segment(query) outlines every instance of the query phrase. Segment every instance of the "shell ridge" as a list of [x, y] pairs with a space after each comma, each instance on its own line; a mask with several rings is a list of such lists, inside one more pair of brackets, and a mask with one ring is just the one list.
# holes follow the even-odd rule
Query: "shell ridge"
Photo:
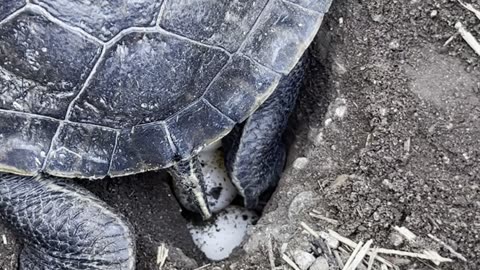
[[266, 16], [264, 14], [269, 6], [275, 1], [273, 0], [268, 0], [267, 2], [262, 9], [251, 28], [249, 30], [247, 34], [241, 44], [238, 48], [236, 52], [237, 53], [243, 50], [248, 41], [250, 37], [255, 31], [258, 27], [260, 20], [263, 16]]
[[73, 26], [59, 19], [54, 16], [44, 8], [36, 4], [30, 3], [29, 3], [25, 6], [25, 10], [27, 10], [36, 14], [43, 16], [48, 20], [53, 23], [58, 25], [67, 30], [75, 34], [91, 40], [99, 44], [103, 45], [106, 43], [101, 40], [85, 31], [79, 27]]
[[57, 141], [61, 130], [65, 124], [62, 120], [58, 126], [56, 131], [51, 141], [47, 152], [41, 168], [40, 171], [45, 171], [46, 167], [49, 162], [51, 154], [53, 150], [53, 148]]
[[166, 5], [166, 2], [169, 0], [164, 0], [161, 5], [159, 11], [159, 12], [156, 18], [155, 25], [159, 27], [160, 26], [160, 22], [162, 18]]
[[232, 123], [233, 125], [237, 123], [238, 122], [232, 119], [224, 113], [218, 108], [209, 102], [206, 98], [202, 97], [201, 99], [203, 103], [210, 107], [215, 111]]
[[26, 10], [27, 10], [28, 6], [28, 2], [27, 4], [20, 8], [15, 11], [2, 20], [0, 20], [0, 26], [1, 26], [6, 23], [7, 23], [12, 20], [16, 18], [18, 15]]

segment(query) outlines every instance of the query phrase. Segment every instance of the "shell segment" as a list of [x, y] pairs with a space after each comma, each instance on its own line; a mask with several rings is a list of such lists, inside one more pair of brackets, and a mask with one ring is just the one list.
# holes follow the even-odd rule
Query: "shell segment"
[[234, 52], [239, 48], [246, 36], [261, 13], [268, 0], [170, 0], [165, 2], [165, 8], [160, 20], [160, 26], [167, 30], [190, 38], [206, 44], [215, 45], [226, 49], [227, 51]]
[[136, 125], [164, 120], [186, 107], [197, 99], [203, 94], [209, 83], [228, 61], [228, 56], [221, 50], [206, 46], [197, 44], [164, 33], [134, 33], [126, 36], [109, 49], [85, 91], [74, 104], [70, 120], [77, 122], [98, 124], [116, 128], [129, 128]]
[[201, 100], [186, 109], [170, 119], [166, 123], [168, 127], [172, 140], [181, 159], [189, 158], [192, 154], [197, 152], [204, 146], [212, 143], [227, 134], [236, 123], [224, 115], [210, 104], [204, 100]]
[[116, 148], [112, 160], [109, 175], [116, 176], [126, 175], [169, 167], [173, 162], [175, 155], [174, 149], [168, 140], [169, 136], [164, 124], [153, 123], [134, 127], [131, 129], [123, 129], [119, 135]]
[[291, 3], [278, 0], [272, 0], [262, 13], [270, 15], [260, 17], [253, 31], [246, 41], [245, 47], [242, 49], [244, 53], [260, 63], [280, 73], [287, 74], [292, 70], [315, 36], [311, 33], [316, 33], [320, 25], [323, 15]]
[[102, 178], [107, 175], [110, 165], [110, 159], [114, 149], [116, 138], [116, 131], [97, 126], [68, 123], [64, 123], [60, 128], [51, 148], [45, 167], [45, 172], [54, 175], [60, 175], [72, 178], [87, 175], [91, 178]]
[[8, 172], [23, 175], [31, 175], [37, 172], [41, 169], [49, 149], [52, 139], [59, 124], [56, 120], [26, 114], [0, 111], [0, 171]]
[[19, 9], [26, 4], [26, 1], [25, 0], [19, 1], [7, 1], [3, 0], [1, 5], [0, 6], [0, 21], [4, 20], [6, 18], [15, 11]]
[[82, 84], [100, 53], [101, 49], [100, 45], [67, 30], [49, 21], [42, 16], [27, 12], [22, 14], [0, 27], [0, 109], [12, 110], [63, 119], [67, 111], [69, 104], [79, 92]]
[[272, 88], [277, 84], [281, 76], [243, 56], [234, 56], [230, 62], [226, 66], [219, 74], [218, 79], [214, 81], [206, 91], [205, 98], [214, 106], [230, 118], [238, 122], [242, 121], [252, 113], [269, 95], [273, 90]]
[[78, 0], [33, 0], [32, 2], [43, 7], [50, 13], [57, 18], [70, 24], [81, 28], [87, 32], [106, 42], [125, 28], [136, 26], [150, 26], [154, 24], [163, 0], [136, 0], [132, 1], [118, 0], [94, 0], [90, 1]]

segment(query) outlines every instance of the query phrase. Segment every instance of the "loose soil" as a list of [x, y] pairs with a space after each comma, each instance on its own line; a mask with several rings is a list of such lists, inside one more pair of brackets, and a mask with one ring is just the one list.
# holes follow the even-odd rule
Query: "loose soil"
[[[251, 230], [249, 240], [228, 261], [211, 265], [204, 269], [270, 269], [267, 253], [267, 239], [272, 238], [276, 266], [286, 264], [279, 256], [279, 250], [286, 245], [287, 251], [298, 249], [312, 251], [313, 238], [302, 231], [298, 223], [305, 222], [316, 230], [332, 229], [355, 241], [373, 239], [376, 246], [418, 252], [430, 248], [445, 257], [454, 258], [454, 263], [442, 264], [435, 269], [479, 269], [480, 262], [480, 57], [456, 34], [455, 23], [461, 21], [480, 41], [480, 20], [453, 0], [367, 0], [335, 0], [311, 51], [312, 62], [290, 133], [295, 135], [289, 159], [308, 158], [308, 164], [302, 170], [289, 165], [277, 190], [256, 227]], [[192, 244], [178, 205], [159, 174], [85, 184], [88, 188], [115, 207], [131, 221], [138, 237], [138, 270], [154, 269], [157, 247], [164, 242], [172, 249], [181, 248], [185, 256], [175, 251], [167, 263], [167, 269], [186, 269], [189, 261], [186, 256], [196, 259], [199, 266], [206, 263]], [[6, 235], [7, 244], [0, 244], [0, 269], [15, 270], [19, 245], [10, 231], [0, 226], [0, 235]], [[429, 264], [418, 260], [390, 257], [402, 269], [432, 269]], [[394, 230], [394, 226], [406, 227], [418, 236], [414, 242], [400, 241]], [[468, 260], [463, 262], [428, 238], [429, 233], [444, 241]], [[313, 210], [338, 221], [337, 225], [313, 218], [308, 214]], [[455, 35], [454, 39], [445, 47], [444, 42]]]

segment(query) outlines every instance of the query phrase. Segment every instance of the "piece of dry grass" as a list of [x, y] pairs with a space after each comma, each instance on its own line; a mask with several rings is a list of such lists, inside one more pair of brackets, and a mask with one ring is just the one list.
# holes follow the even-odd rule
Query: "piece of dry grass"
[[[347, 265], [345, 265], [344, 270], [355, 270], [360, 264], [364, 259], [370, 249], [371, 244], [372, 246], [373, 240], [368, 240], [362, 247], [359, 242], [359, 245], [358, 243], [356, 250], [359, 246], [360, 248], [353, 258], [353, 260]], [[353, 252], [351, 257], [352, 257], [355, 252]]]
[[291, 267], [296, 270], [301, 270], [295, 263], [294, 261], [293, 263], [293, 260], [289, 258], [286, 254], [282, 254], [282, 259]]
[[457, 22], [455, 25], [455, 27], [462, 37], [473, 50], [480, 56], [480, 44], [470, 32], [465, 28], [461, 22]]
[[163, 242], [158, 248], [157, 251], [157, 258], [156, 263], [158, 267], [159, 270], [161, 270], [163, 267], [168, 256], [169, 250], [165, 245]]
[[396, 231], [400, 234], [406, 239], [409, 241], [411, 241], [415, 240], [416, 236], [416, 235], [407, 228], [406, 227], [402, 227], [394, 226], [394, 230]]
[[438, 238], [430, 234], [428, 234], [428, 237], [437, 242], [451, 252], [452, 254], [453, 255], [463, 261], [466, 262], [467, 260], [464, 256], [457, 252], [450, 246]]
[[273, 246], [272, 243], [271, 234], [268, 234], [267, 241], [267, 247], [268, 257], [271, 269], [271, 270], [275, 270], [276, 268], [274, 258]]
[[453, 262], [453, 260], [449, 258], [447, 258], [440, 256], [437, 252], [430, 250], [426, 250], [422, 253], [407, 252], [405, 251], [396, 250], [380, 248], [378, 250], [379, 255], [380, 254], [396, 255], [400, 256], [418, 258], [428, 260], [432, 262], [437, 265], [438, 265], [443, 262]]
[[350, 266], [355, 258], [355, 257], [362, 247], [363, 246], [363, 242], [361, 240], [357, 245], [354, 250], [351, 254], [344, 266], [342, 270], [349, 270], [350, 268]]
[[[363, 244], [363, 242], [356, 243], [350, 239], [344, 237], [332, 230], [328, 230], [328, 236], [336, 239], [344, 245], [353, 249], [353, 251], [348, 251], [341, 247], [338, 248], [338, 250], [350, 255], [345, 264], [342, 265], [343, 262], [338, 252], [334, 251], [333, 253], [338, 264], [344, 270], [355, 270], [363, 261], [368, 267], [368, 269], [372, 269], [375, 261], [379, 262], [382, 268], [387, 267], [395, 269], [400, 269], [395, 265], [377, 254], [383, 254], [410, 257], [430, 261], [436, 265], [446, 262], [452, 262], [454, 261], [450, 258], [443, 257], [433, 250], [424, 250], [423, 253], [419, 253], [397, 250], [381, 248], [370, 248], [374, 240], [370, 240]], [[395, 230], [401, 234], [407, 239], [411, 241], [418, 237], [405, 227], [395, 227]], [[439, 239], [429, 234], [429, 237], [437, 241], [445, 247], [457, 257], [465, 261], [466, 261], [465, 257], [455, 251], [449, 246]], [[300, 225], [310, 234], [316, 238], [320, 238], [321, 237], [326, 240], [325, 236], [315, 231], [305, 223], [301, 221]], [[367, 262], [366, 258], [367, 254], [370, 258]]]
[[378, 249], [379, 248], [375, 247], [370, 255], [370, 258], [369, 258], [367, 270], [371, 270], [373, 267], [375, 260], [375, 258], [378, 252]]
[[334, 219], [329, 218], [322, 215], [321, 214], [321, 213], [315, 210], [308, 214], [313, 217], [324, 221], [330, 223], [334, 225], [339, 225], [339, 221], [338, 221]]
[[205, 269], [211, 265], [210, 263], [205, 265], [204, 265], [200, 267], [193, 269], [196, 270], [200, 270]]
[[310, 234], [315, 238], [320, 238], [320, 235], [305, 223], [303, 222], [301, 222], [300, 225]]
[[467, 4], [460, 0], [457, 1], [465, 8], [470, 11], [474, 13], [479, 20], [480, 18], [480, 11], [474, 8], [473, 5], [469, 4], [469, 3]]

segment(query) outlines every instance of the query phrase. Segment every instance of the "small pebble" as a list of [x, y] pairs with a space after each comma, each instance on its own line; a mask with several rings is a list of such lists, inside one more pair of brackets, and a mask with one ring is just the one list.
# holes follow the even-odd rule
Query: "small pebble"
[[315, 257], [311, 254], [302, 250], [295, 250], [293, 253], [293, 258], [298, 267], [302, 270], [306, 270], [314, 263], [315, 259]]
[[320, 231], [320, 236], [324, 239], [325, 239], [326, 244], [331, 248], [333, 249], [337, 249], [339, 247], [340, 243], [337, 239], [332, 237], [326, 232], [322, 231], [321, 233]]
[[300, 170], [305, 169], [309, 162], [308, 158], [303, 157], [299, 157], [301, 158], [298, 158], [294, 161], [293, 166], [295, 169]]
[[309, 270], [329, 270], [329, 266], [328, 261], [325, 257], [321, 256], [322, 257], [318, 257], [310, 267]]
[[335, 109], [335, 116], [339, 118], [343, 118], [345, 115], [347, 111], [347, 107], [345, 106], [340, 106]]
[[372, 16], [372, 20], [376, 22], [382, 22], [383, 20], [383, 16], [380, 14], [376, 14]]
[[392, 232], [389, 237], [390, 242], [393, 246], [398, 247], [402, 244], [404, 240], [402, 236], [395, 232]]
[[436, 10], [432, 10], [431, 14], [430, 12], [430, 17], [433, 18], [437, 16], [438, 15], [438, 11]]
[[400, 48], [400, 44], [398, 40], [394, 39], [396, 40], [392, 40], [389, 44], [389, 48], [392, 50], [398, 50]]

